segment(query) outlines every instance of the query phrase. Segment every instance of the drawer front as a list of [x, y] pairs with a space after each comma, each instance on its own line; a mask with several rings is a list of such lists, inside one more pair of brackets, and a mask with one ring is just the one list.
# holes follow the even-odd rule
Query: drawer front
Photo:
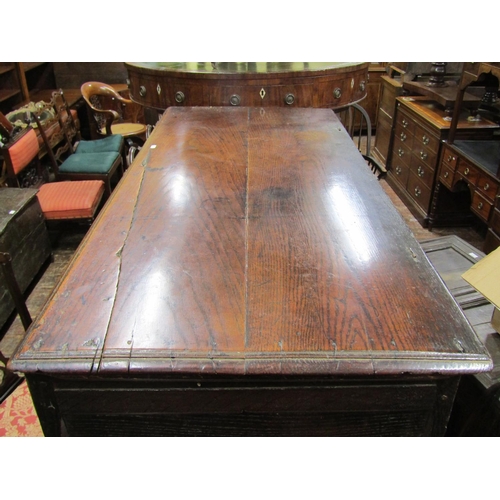
[[414, 143], [413, 152], [414, 162], [425, 164], [429, 169], [435, 170], [437, 163], [438, 154], [437, 153], [422, 146], [418, 146], [416, 143], [416, 139], [414, 139]]
[[394, 175], [394, 177], [402, 187], [406, 189], [406, 186], [409, 174], [409, 167], [402, 162], [398, 159], [393, 161], [393, 166], [391, 171]]
[[443, 151], [442, 160], [442, 164], [445, 165], [454, 171], [456, 168], [458, 159], [455, 153], [448, 148], [446, 146]]
[[460, 158], [458, 162], [457, 172], [461, 175], [461, 177], [467, 181], [475, 186], [479, 177], [479, 172], [477, 168], [473, 166], [469, 163], [461, 158]]
[[439, 139], [435, 136], [431, 134], [425, 129], [417, 125], [415, 130], [414, 137], [414, 148], [425, 148], [437, 154], [439, 150]]
[[326, 107], [339, 108], [353, 102], [363, 99], [367, 94], [366, 86], [367, 74], [358, 72], [357, 74], [352, 74], [350, 78], [346, 75], [324, 81], [318, 82], [317, 87], [317, 107]]
[[471, 207], [472, 211], [478, 215], [481, 219], [487, 222], [491, 211], [493, 206], [489, 201], [476, 191], [475, 191], [472, 198]]
[[450, 168], [442, 162], [439, 180], [446, 186], [451, 190], [453, 186], [454, 170]]
[[428, 212], [431, 196], [431, 190], [420, 179], [411, 173], [408, 178], [407, 190], [410, 195], [421, 208], [426, 212]]
[[402, 143], [397, 144], [395, 143], [393, 147], [393, 157], [392, 161], [395, 162], [396, 158], [405, 163], [408, 168], [411, 163], [411, 149], [406, 145]]
[[407, 130], [410, 135], [414, 135], [415, 131], [415, 122], [407, 115], [399, 111], [399, 108], [397, 114], [395, 124], [396, 126], [400, 125], [402, 129], [403, 129]]
[[428, 166], [421, 162], [412, 162], [412, 165], [410, 167], [410, 171], [417, 177], [431, 190], [433, 186], [434, 176], [434, 170], [429, 168]]
[[495, 201], [495, 197], [498, 190], [498, 183], [490, 177], [484, 175], [480, 175], [476, 185], [481, 194], [493, 202]]
[[412, 140], [413, 136], [411, 132], [407, 129], [403, 127], [401, 123], [398, 123], [395, 128], [394, 137], [395, 144], [397, 142], [404, 143], [411, 147]]

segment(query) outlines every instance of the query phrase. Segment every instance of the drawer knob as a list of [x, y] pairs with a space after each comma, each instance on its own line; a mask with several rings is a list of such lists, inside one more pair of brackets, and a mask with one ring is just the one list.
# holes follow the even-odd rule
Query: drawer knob
[[422, 140], [423, 144], [426, 145], [429, 143], [430, 139], [425, 135], [423, 135]]
[[449, 173], [450, 172], [446, 171], [443, 176], [445, 179], [449, 177]]
[[404, 119], [402, 121], [402, 126], [405, 128], [407, 128], [409, 124], [409, 122]]
[[140, 86], [139, 90], [139, 94], [142, 98], [143, 97], [146, 95], [146, 87], [144, 86]]
[[480, 210], [483, 208], [483, 203], [481, 202], [479, 202], [477, 207], [479, 211]]
[[484, 190], [486, 191], [490, 188], [489, 183], [486, 183], [484, 186]]
[[336, 99], [338, 99], [340, 98], [342, 94], [341, 89], [337, 87], [333, 90], [333, 94]]
[[401, 157], [404, 155], [404, 150], [401, 148], [399, 148], [398, 151], [398, 156]]
[[405, 141], [407, 137], [405, 133], [403, 131], [400, 136], [401, 141], [403, 142]]
[[466, 169], [465, 167], [464, 174], [465, 175], [467, 176], [468, 175], [470, 171], [468, 167]]
[[401, 174], [402, 170], [400, 166], [397, 166], [395, 170], [396, 170], [396, 174], [399, 175]]
[[456, 157], [455, 157], [451, 155], [449, 155], [447, 159], [448, 162], [451, 162], [456, 160]]
[[185, 96], [183, 92], [179, 91], [175, 93], [175, 100], [177, 103], [181, 103], [184, 102], [185, 98]]
[[420, 154], [420, 158], [425, 161], [427, 159], [428, 155], [426, 152], [421, 151]]
[[421, 189], [417, 186], [414, 191], [415, 192], [415, 196], [418, 197], [419, 197], [421, 193]]
[[288, 105], [292, 105], [294, 103], [295, 99], [294, 95], [291, 93], [290, 93], [285, 96], [285, 103]]
[[230, 97], [229, 101], [232, 106], [236, 106], [240, 105], [241, 99], [239, 95], [235, 94], [234, 94]]
[[420, 165], [417, 169], [417, 174], [419, 177], [423, 177], [424, 173], [425, 173], [423, 168]]

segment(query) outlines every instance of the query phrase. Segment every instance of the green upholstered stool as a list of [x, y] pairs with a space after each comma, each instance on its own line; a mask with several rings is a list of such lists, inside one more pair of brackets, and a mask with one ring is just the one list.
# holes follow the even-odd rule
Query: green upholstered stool
[[121, 152], [123, 147], [124, 140], [122, 136], [117, 135], [113, 135], [101, 139], [86, 141], [87, 140], [82, 140], [79, 142], [75, 152], [79, 154], [82, 153], [91, 153], [114, 152]]
[[72, 180], [99, 179], [105, 182], [107, 196], [111, 195], [111, 179], [119, 167], [121, 175], [123, 172], [123, 160], [120, 152], [102, 152], [100, 153], [90, 153], [72, 154], [59, 166], [57, 176], [58, 180]]

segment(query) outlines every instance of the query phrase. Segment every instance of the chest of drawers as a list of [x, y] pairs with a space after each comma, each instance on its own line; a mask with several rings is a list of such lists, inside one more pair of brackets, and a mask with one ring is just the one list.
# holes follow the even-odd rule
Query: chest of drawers
[[[447, 136], [450, 122], [446, 118], [444, 109], [426, 97], [398, 97], [396, 101], [396, 111], [393, 132], [392, 148], [389, 160], [389, 171], [388, 180], [419, 222], [426, 228], [431, 210], [431, 202], [444, 140]], [[478, 122], [469, 122], [465, 116], [459, 123], [459, 132], [464, 138], [473, 135], [483, 137], [491, 137], [493, 130], [498, 127], [493, 123], [484, 119]]]

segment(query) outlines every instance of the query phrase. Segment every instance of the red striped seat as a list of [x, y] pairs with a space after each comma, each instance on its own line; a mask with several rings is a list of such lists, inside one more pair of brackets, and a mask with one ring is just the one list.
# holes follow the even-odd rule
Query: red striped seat
[[104, 182], [100, 180], [85, 180], [83, 181], [65, 181], [43, 184], [38, 192], [37, 196], [46, 219], [50, 220], [73, 219], [89, 219], [93, 218], [104, 193]]

